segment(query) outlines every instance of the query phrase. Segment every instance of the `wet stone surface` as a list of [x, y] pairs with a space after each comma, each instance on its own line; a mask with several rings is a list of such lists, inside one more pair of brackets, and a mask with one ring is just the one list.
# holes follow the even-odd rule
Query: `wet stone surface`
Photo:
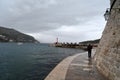
[[64, 80], [109, 80], [107, 79], [102, 75], [98, 72], [94, 64], [93, 63], [92, 57], [91, 59], [88, 59], [86, 55], [81, 55], [77, 57], [76, 57], [72, 62], [69, 67], [66, 75], [66, 79]]

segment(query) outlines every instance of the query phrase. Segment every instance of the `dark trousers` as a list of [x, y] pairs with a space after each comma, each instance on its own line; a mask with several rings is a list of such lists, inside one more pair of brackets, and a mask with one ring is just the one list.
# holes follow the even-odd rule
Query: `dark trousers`
[[88, 50], [88, 58], [91, 58], [91, 50]]

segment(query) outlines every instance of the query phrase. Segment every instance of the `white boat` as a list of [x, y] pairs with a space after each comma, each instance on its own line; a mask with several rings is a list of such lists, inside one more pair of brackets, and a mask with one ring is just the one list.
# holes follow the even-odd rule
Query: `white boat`
[[18, 42], [17, 45], [22, 45], [23, 43], [22, 42]]

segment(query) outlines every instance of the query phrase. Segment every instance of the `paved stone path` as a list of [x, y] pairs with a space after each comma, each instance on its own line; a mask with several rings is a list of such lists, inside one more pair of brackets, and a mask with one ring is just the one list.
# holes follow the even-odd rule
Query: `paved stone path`
[[[93, 62], [93, 61], [92, 57], [91, 59], [88, 59], [87, 54], [87, 52], [83, 53], [82, 53], [72, 56], [71, 56], [65, 59], [59, 64], [55, 67], [55, 69], [44, 79], [47, 80], [109, 80], [107, 79], [98, 72]], [[95, 53], [93, 50], [93, 54]]]
[[71, 63], [69, 66], [66, 76], [65, 80], [108, 80], [100, 74], [97, 70], [92, 60], [94, 59], [88, 59], [86, 53], [86, 54], [77, 56]]

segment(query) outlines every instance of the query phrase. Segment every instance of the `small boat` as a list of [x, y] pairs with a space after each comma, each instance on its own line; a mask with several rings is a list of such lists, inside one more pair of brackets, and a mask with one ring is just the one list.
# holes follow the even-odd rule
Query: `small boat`
[[22, 45], [23, 43], [22, 42], [18, 42], [17, 45]]

